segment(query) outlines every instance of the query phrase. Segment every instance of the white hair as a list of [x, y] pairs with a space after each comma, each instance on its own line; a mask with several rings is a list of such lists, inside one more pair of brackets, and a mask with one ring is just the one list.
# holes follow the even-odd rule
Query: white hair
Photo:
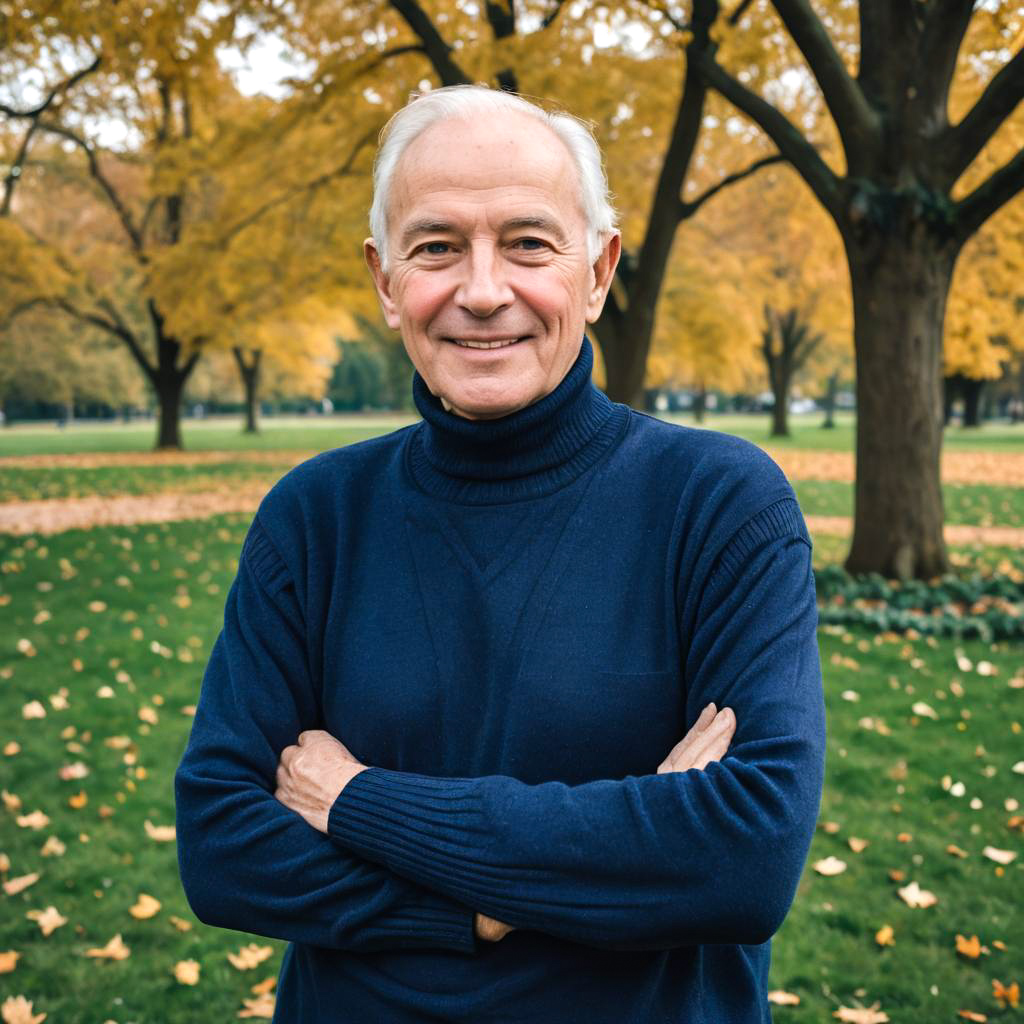
[[384, 271], [388, 271], [388, 203], [395, 170], [403, 153], [410, 143], [433, 124], [445, 120], [467, 120], [474, 115], [525, 114], [548, 126], [566, 146], [578, 170], [581, 204], [587, 226], [587, 254], [591, 265], [597, 259], [608, 236], [616, 230], [617, 216], [613, 206], [599, 148], [589, 126], [581, 120], [565, 112], [549, 112], [518, 95], [480, 85], [455, 85], [414, 95], [411, 101], [391, 117], [381, 133], [373, 174], [373, 199], [369, 215], [370, 227]]

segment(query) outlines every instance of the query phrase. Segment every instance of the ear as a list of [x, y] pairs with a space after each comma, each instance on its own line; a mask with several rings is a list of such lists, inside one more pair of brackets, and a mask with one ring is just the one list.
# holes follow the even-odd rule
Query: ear
[[380, 255], [373, 238], [367, 238], [363, 244], [365, 260], [372, 276], [386, 324], [394, 330], [400, 329], [400, 318], [397, 307], [392, 297], [388, 275], [384, 271], [381, 264]]
[[594, 280], [589, 294], [586, 310], [586, 321], [593, 324], [599, 318], [614, 276], [621, 252], [621, 235], [615, 231], [607, 239], [593, 267]]

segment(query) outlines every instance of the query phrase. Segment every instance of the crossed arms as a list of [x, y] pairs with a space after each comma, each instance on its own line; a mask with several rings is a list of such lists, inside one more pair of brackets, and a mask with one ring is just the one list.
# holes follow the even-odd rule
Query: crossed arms
[[[336, 739], [321, 732], [301, 609], [286, 574], [256, 570], [244, 553], [228, 600], [224, 626], [208, 666], [188, 747], [175, 778], [181, 877], [192, 908], [207, 923], [334, 949], [432, 948], [472, 951], [477, 937], [497, 939], [509, 928], [532, 928], [563, 939], [611, 948], [650, 949], [708, 942], [764, 942], [788, 912], [817, 816], [823, 766], [823, 709], [815, 634], [816, 615], [806, 543], [783, 537], [766, 545], [744, 565], [743, 581], [723, 577], [707, 589], [686, 659], [687, 717], [696, 723], [653, 774], [567, 786], [553, 782], [530, 786], [506, 776], [442, 779], [360, 765]], [[713, 701], [736, 709], [700, 723], [698, 711]], [[773, 612], [770, 636], [757, 625], [766, 608]]]

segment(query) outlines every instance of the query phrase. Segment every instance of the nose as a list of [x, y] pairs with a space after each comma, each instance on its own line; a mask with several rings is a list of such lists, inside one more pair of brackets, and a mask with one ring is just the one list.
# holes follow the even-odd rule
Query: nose
[[514, 294], [507, 279], [501, 256], [494, 246], [477, 244], [471, 247], [468, 257], [464, 262], [464, 276], [455, 295], [455, 301], [462, 307], [477, 317], [488, 317], [512, 304], [514, 300]]

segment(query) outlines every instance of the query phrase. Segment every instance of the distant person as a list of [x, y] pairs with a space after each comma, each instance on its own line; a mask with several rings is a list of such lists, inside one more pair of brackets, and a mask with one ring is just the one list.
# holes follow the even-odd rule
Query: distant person
[[291, 1024], [421, 1024], [444, 1021], [615, 1024], [765, 1024], [770, 940], [788, 912], [815, 827], [823, 778], [824, 718], [809, 537], [792, 489], [773, 462], [749, 442], [665, 423], [612, 402], [590, 382], [594, 356], [584, 330], [600, 316], [621, 246], [596, 144], [584, 124], [505, 93], [469, 85], [428, 92], [397, 113], [381, 138], [366, 254], [387, 323], [399, 331], [414, 366], [413, 395], [424, 422], [313, 458], [284, 477], [262, 503], [246, 539], [175, 786], [181, 876], [192, 908], [205, 923], [287, 939], [274, 1020]]

